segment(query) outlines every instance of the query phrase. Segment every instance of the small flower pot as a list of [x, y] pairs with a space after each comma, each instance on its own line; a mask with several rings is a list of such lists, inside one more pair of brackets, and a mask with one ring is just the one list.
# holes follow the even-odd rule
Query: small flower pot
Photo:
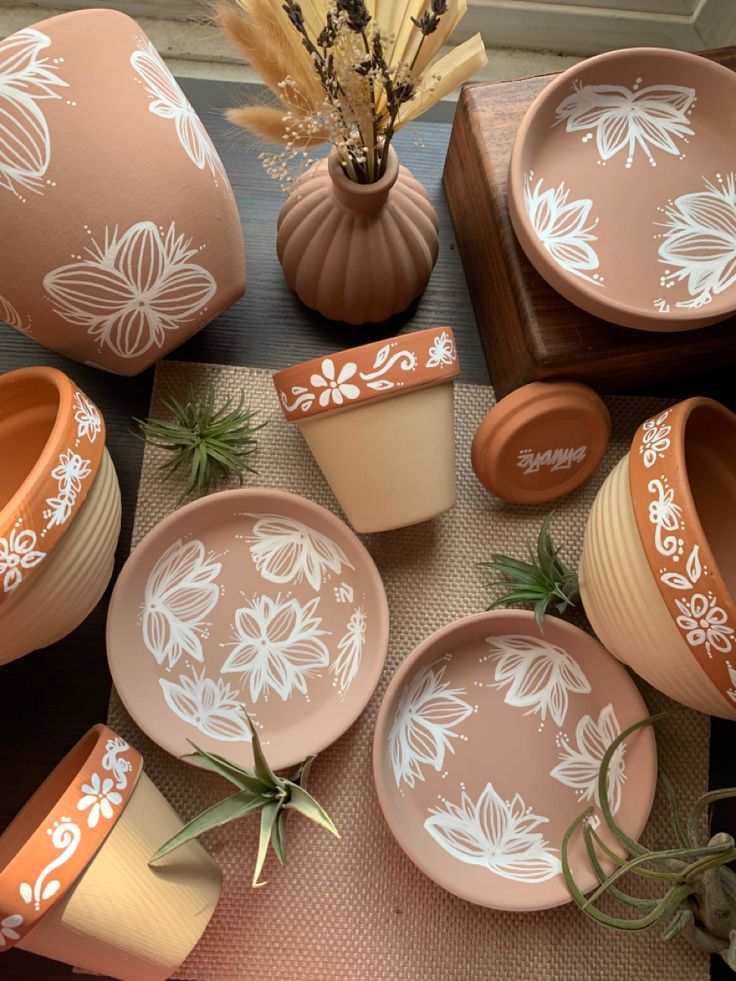
[[297, 181], [279, 215], [277, 252], [288, 285], [305, 305], [331, 319], [349, 323], [380, 322], [402, 311], [425, 290], [439, 251], [439, 222], [424, 187], [399, 162], [395, 151], [390, 147], [385, 174], [374, 184], [358, 184], [347, 177], [334, 148], [327, 159], [320, 161]]
[[105, 446], [104, 421], [98, 409], [63, 372], [47, 367], [30, 367], [0, 375], [0, 458], [4, 461], [0, 471], [0, 665], [56, 641], [75, 629], [90, 613], [103, 594], [111, 576], [121, 520], [120, 492], [114, 466]]
[[609, 475], [596, 499], [586, 527], [580, 573], [581, 594], [587, 616], [604, 645], [656, 688], [690, 707], [724, 718], [736, 718], [736, 522], [736, 463], [733, 452], [736, 441], [736, 416], [716, 401], [694, 397], [646, 421], [636, 432], [630, 452]]
[[181, 829], [182, 823], [144, 772], [140, 755], [105, 726], [99, 725], [89, 731], [52, 772], [0, 837], [0, 952], [13, 946], [121, 981], [164, 981], [182, 963], [202, 934], [216, 906], [221, 886], [221, 872], [197, 841], [188, 843], [152, 868], [147, 864], [158, 847]]
[[149, 39], [132, 19], [112, 10], [80, 10], [53, 17], [0, 41], [0, 90], [3, 94], [3, 134], [0, 138], [0, 227], [13, 230], [0, 238], [0, 317], [40, 343], [71, 358], [126, 375], [136, 375], [184, 341], [238, 299], [245, 287], [245, 255], [238, 213], [228, 179], [204, 127]]
[[360, 532], [383, 531], [418, 523], [450, 509], [455, 503], [453, 380], [460, 370], [451, 329], [437, 328], [403, 335], [297, 365], [273, 376], [284, 416], [298, 425], [331, 488], [353, 527]]

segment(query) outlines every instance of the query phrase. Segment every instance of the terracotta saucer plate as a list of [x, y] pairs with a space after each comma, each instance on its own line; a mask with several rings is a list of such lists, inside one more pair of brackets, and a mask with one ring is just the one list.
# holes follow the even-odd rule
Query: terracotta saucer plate
[[244, 489], [217, 493], [194, 502], [168, 516], [146, 535], [128, 558], [112, 594], [107, 623], [107, 650], [114, 685], [132, 718], [157, 743], [176, 757], [191, 751], [190, 742], [241, 764], [253, 763], [245, 712], [253, 718], [271, 766], [279, 770], [327, 747], [355, 721], [367, 703], [380, 677], [388, 645], [388, 607], [380, 576], [366, 548], [343, 522], [320, 506], [298, 496], [270, 489]]
[[[589, 635], [557, 618], [547, 617], [542, 636], [531, 612], [502, 610], [472, 616], [445, 627], [424, 641], [402, 664], [389, 685], [378, 716], [374, 742], [374, 773], [378, 796], [388, 824], [404, 851], [423, 872], [450, 892], [479, 905], [512, 911], [535, 910], [561, 905], [570, 899], [561, 871], [560, 848], [564, 831], [588, 805], [596, 807], [591, 819], [604, 839], [613, 842], [597, 805], [597, 776], [604, 751], [620, 731], [648, 714], [645, 704], [625, 669]], [[651, 730], [638, 730], [615, 755], [609, 773], [609, 798], [617, 821], [628, 834], [638, 837], [648, 818], [656, 784], [656, 748]], [[587, 892], [596, 884], [580, 833], [572, 841], [570, 860], [577, 883]]]
[[663, 49], [643, 48], [609, 52], [581, 62], [554, 79], [532, 103], [519, 129], [511, 157], [508, 186], [510, 216], [522, 247], [540, 274], [563, 296], [595, 316], [625, 326], [653, 331], [674, 331], [698, 328], [730, 316], [736, 309], [736, 273], [732, 259], [736, 220], [736, 159], [732, 150], [736, 139], [736, 75], [726, 68], [697, 55]]

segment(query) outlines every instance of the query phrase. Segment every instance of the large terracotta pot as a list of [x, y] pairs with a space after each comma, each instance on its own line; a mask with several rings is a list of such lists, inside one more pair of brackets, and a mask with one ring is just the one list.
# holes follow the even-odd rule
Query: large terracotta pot
[[121, 520], [120, 492], [114, 466], [105, 446], [104, 422], [97, 408], [64, 373], [50, 367], [30, 367], [0, 375], [0, 497], [0, 665], [64, 637], [86, 618], [103, 594], [111, 576]]
[[140, 755], [105, 726], [99, 725], [89, 731], [52, 772], [0, 837], [0, 925], [3, 941], [0, 953], [13, 946], [121, 981], [163, 981], [173, 973], [198, 941], [217, 905], [221, 884], [221, 872], [197, 841], [191, 841], [152, 868], [148, 863], [157, 848], [181, 829], [183, 824], [144, 772]]
[[714, 400], [694, 397], [646, 421], [636, 432], [631, 451], [609, 475], [594, 504], [586, 528], [580, 572], [581, 595], [588, 619], [605, 646], [654, 686], [680, 702], [713, 715], [736, 719], [736, 495], [736, 416]]
[[81, 10], [45, 20], [0, 42], [0, 86], [4, 124], [0, 129], [0, 227], [7, 231], [0, 239], [0, 317], [35, 340], [74, 359], [126, 375], [137, 374], [200, 329], [244, 293], [245, 257], [239, 218], [228, 179], [206, 131], [148, 38], [132, 19], [110, 10]]
[[409, 333], [300, 364], [275, 374], [274, 382], [285, 418], [296, 423], [351, 524], [359, 532], [384, 531], [425, 521], [453, 507], [456, 499], [453, 382], [460, 370], [452, 331], [445, 327]]
[[438, 219], [422, 185], [400, 163], [392, 147], [384, 176], [374, 184], [360, 185], [347, 178], [335, 150], [299, 179], [282, 209], [278, 224], [277, 251], [287, 283], [305, 305], [332, 320], [341, 320], [353, 324], [382, 321], [403, 311], [426, 287], [439, 252]]

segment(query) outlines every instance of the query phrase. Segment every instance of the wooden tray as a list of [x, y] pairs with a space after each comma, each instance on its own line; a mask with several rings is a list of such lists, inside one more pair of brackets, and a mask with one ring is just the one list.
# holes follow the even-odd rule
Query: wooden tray
[[[554, 76], [546, 75], [516, 81], [467, 85], [461, 93], [444, 171], [444, 185], [479, 329], [497, 398], [527, 382], [559, 377], [575, 378], [607, 393], [649, 389], [669, 383], [672, 391], [683, 391], [682, 380], [696, 381], [701, 392], [712, 393], [714, 376], [736, 366], [736, 318], [696, 331], [665, 334], [637, 331], [613, 325], [583, 312], [554, 291], [537, 273], [520, 248], [511, 225], [507, 207], [506, 180], [509, 158], [517, 127], [531, 101]], [[707, 53], [708, 57], [736, 70], [736, 47]]]

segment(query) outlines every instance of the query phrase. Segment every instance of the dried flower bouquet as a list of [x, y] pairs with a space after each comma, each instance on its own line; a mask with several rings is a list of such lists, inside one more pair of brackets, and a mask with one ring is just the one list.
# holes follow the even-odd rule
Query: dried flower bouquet
[[229, 0], [218, 7], [219, 22], [278, 99], [277, 106], [251, 105], [229, 111], [230, 120], [259, 136], [283, 145], [281, 151], [262, 155], [269, 174], [287, 186], [297, 170], [311, 163], [308, 148], [327, 141], [335, 146], [347, 177], [362, 184], [378, 181], [385, 172], [389, 147], [396, 131], [426, 111], [485, 64], [487, 55], [480, 35], [476, 35], [437, 59], [467, 9], [465, 0], [302, 0]]

